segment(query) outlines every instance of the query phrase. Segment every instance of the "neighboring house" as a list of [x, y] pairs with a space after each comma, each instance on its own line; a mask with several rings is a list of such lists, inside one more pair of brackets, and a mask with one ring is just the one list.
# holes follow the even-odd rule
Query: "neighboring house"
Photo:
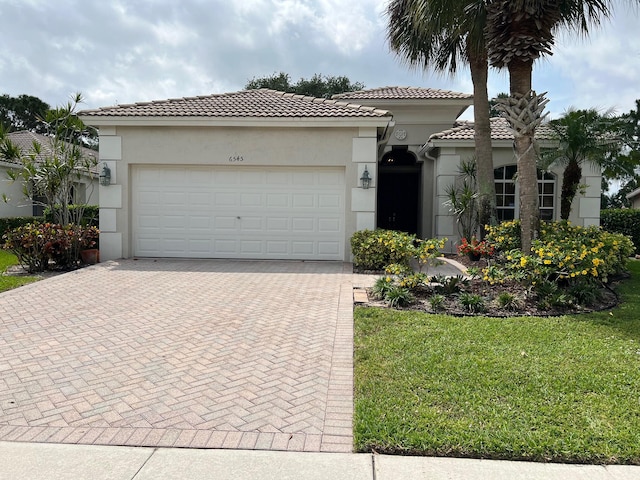
[[[111, 169], [111, 186], [100, 186], [101, 258], [156, 257], [334, 260], [350, 260], [349, 239], [357, 229], [392, 228], [416, 233], [422, 237], [445, 236], [455, 241], [455, 222], [442, 205], [444, 188], [455, 180], [456, 167], [461, 159], [473, 154], [473, 137], [449, 138], [446, 132], [472, 130], [468, 123], [452, 129], [457, 118], [473, 103], [471, 95], [427, 88], [387, 87], [338, 95], [331, 101], [262, 89], [234, 93], [115, 106], [80, 112], [81, 120], [100, 129], [100, 158]], [[497, 167], [515, 164], [510, 139], [496, 139]], [[558, 177], [553, 177], [553, 219], [558, 201]], [[365, 169], [372, 179], [369, 189], [362, 188]]]
[[629, 200], [631, 208], [638, 209], [640, 209], [640, 188], [634, 190], [630, 193], [625, 196]]
[[[22, 167], [19, 163], [0, 158], [0, 194], [4, 194], [8, 201], [0, 201], [0, 218], [12, 217], [42, 215], [43, 211], [43, 206], [24, 197], [22, 182], [12, 180], [8, 174], [9, 170], [18, 170]], [[25, 156], [31, 152], [35, 141], [41, 145], [41, 152], [35, 159], [50, 158], [53, 154], [51, 138], [31, 131], [18, 131], [7, 134], [8, 139], [19, 148]], [[82, 177], [74, 186], [73, 199], [74, 203], [81, 203], [85, 202], [95, 205], [99, 203], [98, 196], [98, 177], [96, 168], [92, 177]], [[98, 152], [87, 148], [83, 148], [83, 154], [88, 157], [92, 157], [98, 160]]]

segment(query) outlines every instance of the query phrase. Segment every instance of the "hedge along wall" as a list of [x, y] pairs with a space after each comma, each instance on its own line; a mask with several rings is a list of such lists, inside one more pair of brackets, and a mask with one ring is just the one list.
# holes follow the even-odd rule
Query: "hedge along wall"
[[611, 232], [619, 233], [630, 236], [636, 249], [636, 253], [640, 252], [640, 210], [636, 209], [611, 209], [601, 211], [601, 225], [604, 230]]

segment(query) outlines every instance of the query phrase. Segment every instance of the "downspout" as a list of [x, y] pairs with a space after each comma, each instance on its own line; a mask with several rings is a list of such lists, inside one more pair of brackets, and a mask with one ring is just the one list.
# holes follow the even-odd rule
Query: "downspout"
[[378, 150], [378, 158], [381, 158], [384, 148], [388, 142], [390, 138], [392, 132], [395, 126], [395, 122], [393, 118], [389, 121], [380, 137], [377, 142]]
[[433, 196], [431, 210], [431, 235], [434, 236], [437, 234], [436, 228], [436, 219], [438, 210], [437, 199], [437, 159], [440, 149], [439, 147], [435, 147], [431, 141], [429, 141], [418, 151], [418, 155], [424, 156], [427, 159], [432, 161], [434, 166], [433, 169], [432, 187]]
[[439, 151], [439, 147], [435, 147], [431, 141], [429, 141], [418, 151], [418, 155], [422, 155], [426, 158], [435, 162], [437, 159], [437, 155]]

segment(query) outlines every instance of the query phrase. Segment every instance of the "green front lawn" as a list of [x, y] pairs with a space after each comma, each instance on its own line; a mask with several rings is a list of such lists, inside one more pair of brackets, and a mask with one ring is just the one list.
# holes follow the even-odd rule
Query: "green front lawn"
[[640, 262], [633, 261], [630, 266], [633, 277], [619, 288], [625, 303], [611, 312], [549, 318], [527, 317], [500, 319], [481, 317], [462, 318], [380, 308], [356, 308], [355, 313], [355, 446], [357, 450], [392, 453], [590, 463], [640, 463]]
[[37, 281], [38, 277], [28, 276], [9, 276], [1, 275], [11, 266], [19, 264], [16, 256], [4, 250], [0, 249], [0, 292], [8, 290], [30, 283]]

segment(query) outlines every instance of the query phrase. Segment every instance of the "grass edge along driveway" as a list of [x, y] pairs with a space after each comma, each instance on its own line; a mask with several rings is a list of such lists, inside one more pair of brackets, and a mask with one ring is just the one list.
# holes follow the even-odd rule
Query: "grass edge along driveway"
[[4, 274], [8, 268], [19, 263], [16, 256], [0, 248], [0, 292], [3, 292], [39, 280], [40, 278], [33, 276], [9, 276]]
[[389, 309], [358, 307], [355, 311], [355, 402], [354, 439], [356, 451], [385, 453], [601, 464], [640, 464], [640, 261], [630, 261], [631, 278], [619, 287], [623, 304], [611, 311], [551, 318], [519, 317], [501, 319], [482, 317], [455, 317]]

